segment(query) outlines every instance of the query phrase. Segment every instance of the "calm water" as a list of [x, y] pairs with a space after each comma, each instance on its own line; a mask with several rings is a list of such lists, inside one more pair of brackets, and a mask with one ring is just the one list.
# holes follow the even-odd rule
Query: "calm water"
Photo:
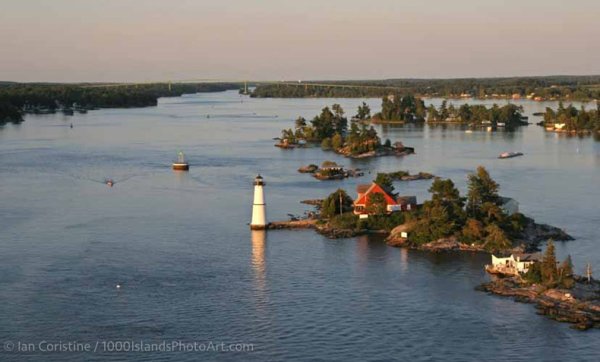
[[[483, 164], [501, 185], [501, 194], [519, 199], [521, 210], [540, 221], [564, 228], [578, 240], [557, 245], [561, 258], [571, 253], [578, 273], [588, 261], [600, 269], [598, 238], [600, 190], [600, 141], [550, 135], [533, 125], [512, 133], [467, 133], [454, 127], [379, 127], [382, 137], [414, 146], [418, 154], [403, 158], [384, 158], [368, 161], [351, 161], [317, 149], [283, 150], [273, 147], [273, 139], [299, 115], [310, 119], [324, 106], [338, 101], [351, 114], [362, 99], [242, 99], [235, 91], [161, 99], [157, 108], [100, 110], [70, 117], [59, 115], [27, 116], [25, 123], [0, 128], [0, 341], [29, 343], [67, 341], [90, 342], [114, 340], [254, 343], [254, 353], [183, 352], [179, 353], [0, 353], [0, 359], [107, 360], [137, 359], [158, 360], [355, 360], [359, 361], [408, 360], [597, 360], [600, 350], [598, 330], [581, 333], [537, 315], [532, 306], [476, 292], [473, 288], [487, 278], [482, 270], [488, 258], [479, 254], [435, 255], [387, 247], [382, 241], [365, 239], [329, 240], [309, 231], [249, 232], [247, 224], [250, 218], [253, 177], [258, 171], [265, 176], [269, 219], [276, 220], [308, 210], [298, 200], [324, 196], [341, 186], [353, 193], [356, 183], [369, 181], [369, 177], [322, 183], [295, 171], [299, 166], [329, 159], [375, 172], [396, 170], [425, 171], [452, 178], [464, 192], [466, 173]], [[428, 180], [395, 185], [400, 193], [427, 197]], [[190, 173], [173, 173], [169, 166], [179, 150], [185, 151], [191, 164]], [[526, 156], [507, 160], [495, 159], [502, 151], [523, 151]], [[547, 104], [524, 103], [527, 115], [543, 109]], [[117, 181], [112, 189], [102, 183], [105, 177]], [[378, 109], [380, 100], [370, 99], [371, 108]]]

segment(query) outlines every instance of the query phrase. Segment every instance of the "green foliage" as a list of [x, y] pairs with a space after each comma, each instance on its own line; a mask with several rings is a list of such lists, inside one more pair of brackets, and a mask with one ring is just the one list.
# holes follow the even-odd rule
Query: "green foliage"
[[385, 173], [377, 173], [377, 175], [374, 181], [374, 182], [380, 186], [388, 193], [392, 195], [394, 195], [395, 188], [394, 188], [393, 184], [393, 180], [392, 178], [389, 174]]
[[503, 230], [496, 224], [493, 223], [488, 225], [485, 229], [487, 236], [485, 237], [484, 246], [487, 251], [492, 252], [496, 252], [508, 249], [512, 246], [511, 242], [508, 238]]
[[546, 108], [546, 111], [544, 115], [544, 121], [545, 125], [552, 125], [556, 123], [564, 123], [565, 125], [564, 129], [567, 131], [577, 132], [586, 131], [600, 131], [600, 103], [598, 104], [596, 109], [586, 110], [583, 105], [579, 110], [572, 105], [572, 104], [565, 108], [561, 102], [556, 112], [550, 108]]
[[470, 216], [480, 218], [485, 211], [482, 204], [487, 203], [498, 204], [499, 200], [498, 193], [499, 186], [491, 177], [487, 171], [483, 166], [478, 166], [477, 172], [468, 176], [468, 191], [467, 210]]
[[23, 121], [21, 113], [19, 109], [10, 103], [5, 101], [0, 101], [0, 125], [7, 123], [19, 123]]
[[331, 141], [331, 145], [334, 150], [340, 149], [343, 145], [343, 138], [340, 133], [336, 133], [333, 137]]
[[324, 138], [321, 143], [321, 148], [324, 150], [328, 150], [332, 148], [332, 143], [330, 138]]
[[574, 101], [600, 99], [600, 90], [597, 86], [600, 82], [600, 76], [553, 76], [531, 77], [493, 78], [416, 79], [401, 79], [350, 81], [327, 81], [328, 85], [314, 85], [307, 83], [291, 83], [263, 84], [258, 85], [251, 95], [255, 97], [278, 97], [287, 98], [310, 97], [360, 97], [381, 97], [400, 92], [421, 96], [436, 97], [457, 97], [463, 94], [483, 98], [489, 97], [508, 98], [515, 93], [522, 96], [534, 94], [545, 99], [566, 99]]
[[457, 110], [451, 103], [448, 107], [447, 102], [444, 100], [438, 109], [432, 106], [427, 107], [428, 114], [427, 118], [428, 122], [450, 122], [476, 124], [481, 124], [485, 121], [489, 121], [494, 127], [498, 123], [503, 123], [508, 127], [513, 127], [526, 124], [522, 119], [523, 108], [510, 103], [499, 108], [496, 104], [489, 108], [484, 105], [475, 105], [463, 104]]
[[390, 96], [384, 96], [382, 99], [382, 110], [377, 117], [384, 121], [406, 121], [408, 122], [424, 120], [425, 110], [424, 102], [420, 99], [416, 98], [412, 95], [408, 95], [402, 96], [396, 93]]
[[406, 219], [406, 213], [400, 212], [395, 212], [388, 215], [370, 215], [369, 218], [360, 221], [360, 224], [363, 229], [376, 230], [381, 230], [390, 231], [397, 226], [405, 223]]
[[555, 247], [553, 241], [549, 239], [541, 264], [541, 275], [543, 283], [549, 286], [554, 286], [557, 281], [558, 272], [557, 265], [557, 261], [555, 253]]
[[330, 225], [338, 229], [356, 229], [358, 224], [359, 219], [358, 215], [356, 215], [351, 212], [347, 212], [340, 215], [338, 214], [334, 216], [330, 220]]
[[370, 118], [371, 116], [371, 111], [369, 106], [364, 102], [362, 102], [362, 103], [358, 108], [356, 116], [354, 118], [361, 120], [366, 120]]
[[383, 215], [387, 213], [387, 204], [384, 196], [380, 193], [372, 193], [368, 195], [367, 208], [367, 213], [375, 215]]
[[461, 232], [461, 238], [460, 238], [463, 243], [470, 244], [479, 244], [484, 243], [485, 234], [484, 225], [479, 221], [475, 219], [469, 218], [466, 222]]
[[530, 283], [535, 283], [537, 284], [542, 283], [542, 267], [541, 263], [537, 262], [530, 266], [528, 270], [523, 276], [524, 279]]
[[87, 109], [96, 108], [115, 108], [155, 106], [159, 97], [170, 96], [178, 96], [189, 93], [221, 91], [240, 88], [238, 83], [179, 83], [173, 84], [163, 83], [141, 84], [49, 84], [11, 83], [0, 87], [0, 103], [7, 102], [18, 108], [23, 109], [27, 112], [36, 112], [42, 108], [48, 110], [54, 110], [60, 107], [71, 107], [76, 104]]
[[531, 283], [539, 283], [549, 288], [558, 287], [569, 289], [572, 288], [575, 283], [573, 276], [573, 266], [570, 254], [558, 267], [555, 252], [555, 247], [553, 241], [549, 240], [541, 262], [535, 264], [529, 268], [528, 272], [524, 275], [524, 279]]
[[345, 213], [353, 211], [353, 200], [343, 189], [337, 189], [334, 193], [330, 194], [327, 198], [323, 200], [321, 207], [321, 216], [325, 218], [330, 218], [336, 215], [340, 215], [340, 205], [341, 207], [341, 213]]

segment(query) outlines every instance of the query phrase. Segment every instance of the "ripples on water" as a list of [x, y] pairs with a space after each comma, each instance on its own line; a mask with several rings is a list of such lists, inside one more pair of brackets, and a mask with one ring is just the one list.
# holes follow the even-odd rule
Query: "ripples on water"
[[[0, 339], [29, 342], [63, 340], [94, 341], [99, 339], [213, 341], [255, 343], [254, 353], [72, 354], [10, 354], [8, 359], [99, 360], [143, 359], [160, 360], [402, 360], [596, 360], [599, 352], [597, 331], [579, 332], [535, 314], [534, 307], [473, 291], [486, 277], [482, 269], [488, 258], [478, 254], [431, 254], [391, 248], [378, 239], [328, 240], [310, 231], [261, 233], [248, 231], [253, 176], [260, 171], [265, 177], [269, 218], [278, 219], [307, 210], [301, 199], [325, 196], [339, 186], [353, 192], [355, 184], [368, 181], [370, 176], [333, 183], [321, 182], [295, 172], [299, 166], [331, 159], [349, 167], [362, 167], [372, 172], [397, 170], [426, 171], [450, 178], [465, 192], [466, 174], [482, 163], [501, 184], [503, 194], [517, 198], [523, 211], [544, 222], [565, 228], [579, 240], [557, 245], [561, 258], [570, 253], [579, 272], [587, 261], [600, 265], [597, 248], [600, 148], [592, 139], [567, 138], [545, 133], [533, 124], [514, 133], [472, 133], [450, 127], [378, 127], [383, 137], [415, 146], [418, 154], [404, 158], [382, 158], [368, 161], [344, 159], [316, 148], [286, 151], [273, 147], [273, 139], [299, 115], [309, 119], [326, 105], [339, 101], [351, 115], [362, 99], [242, 99], [234, 91], [164, 99], [154, 108], [94, 111], [71, 117], [59, 115], [29, 116], [23, 125], [0, 128], [0, 301]], [[398, 192], [427, 198], [428, 181], [397, 184]], [[192, 165], [189, 173], [172, 173], [170, 163], [182, 149]], [[525, 151], [524, 158], [496, 160], [501, 151]], [[529, 116], [547, 105], [524, 103]], [[106, 177], [118, 181], [112, 189], [101, 183]], [[380, 100], [370, 99], [372, 109], [378, 109]]]

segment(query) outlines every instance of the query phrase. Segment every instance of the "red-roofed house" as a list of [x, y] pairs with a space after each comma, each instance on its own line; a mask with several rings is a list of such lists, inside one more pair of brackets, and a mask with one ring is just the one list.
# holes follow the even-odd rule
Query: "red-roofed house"
[[369, 195], [377, 193], [382, 194], [386, 203], [386, 209], [388, 213], [394, 212], [395, 211], [410, 210], [416, 207], [416, 196], [408, 196], [396, 197], [388, 192], [379, 185], [373, 182], [371, 185], [357, 185], [357, 192], [358, 196], [354, 202], [354, 213], [358, 215], [362, 218], [368, 217], [369, 212], [370, 200]]

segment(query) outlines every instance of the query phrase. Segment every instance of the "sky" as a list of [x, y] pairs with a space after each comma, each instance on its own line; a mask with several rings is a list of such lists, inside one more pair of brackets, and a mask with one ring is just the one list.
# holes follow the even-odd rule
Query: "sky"
[[128, 81], [137, 82], [177, 80], [285, 80], [490, 77], [568, 74], [600, 74], [600, 0], [594, 0], [216, 0], [0, 0], [0, 80], [73, 82], [88, 81]]

